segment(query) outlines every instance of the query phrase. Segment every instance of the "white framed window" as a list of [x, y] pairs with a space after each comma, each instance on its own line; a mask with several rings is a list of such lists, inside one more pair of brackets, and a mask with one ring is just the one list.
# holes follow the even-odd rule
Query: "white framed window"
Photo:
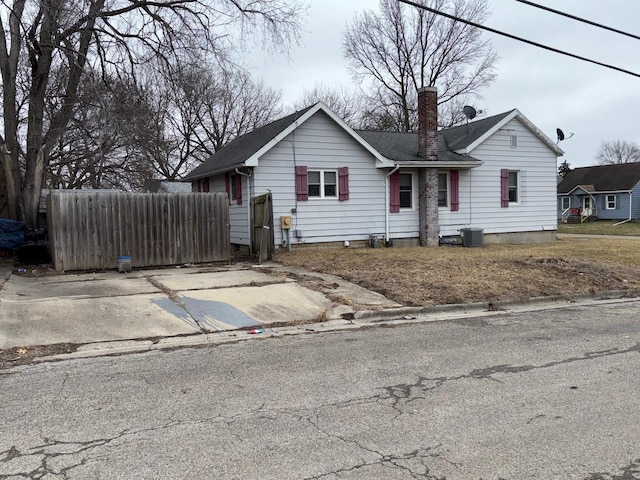
[[238, 198], [240, 192], [239, 191], [239, 187], [241, 190], [241, 175], [239, 179], [237, 175], [230, 175], [231, 197], [234, 200]]
[[509, 171], [508, 189], [509, 203], [518, 203], [520, 195], [519, 188], [519, 171]]
[[606, 194], [605, 205], [605, 209], [610, 210], [615, 210], [617, 207], [617, 196], [614, 194], [608, 194], [607, 196]]
[[413, 174], [409, 173], [401, 173], [399, 176], [399, 192], [400, 208], [413, 208]]
[[566, 197], [561, 197], [561, 208], [563, 211], [569, 208], [570, 208], [570, 197], [564, 196]]
[[308, 170], [308, 194], [309, 198], [338, 198], [338, 176], [336, 170]]
[[438, 173], [438, 207], [447, 207], [449, 204], [449, 191], [448, 187], [449, 183], [448, 178], [448, 173]]
[[510, 135], [510, 147], [513, 149], [517, 149], [518, 147], [518, 136], [514, 134]]

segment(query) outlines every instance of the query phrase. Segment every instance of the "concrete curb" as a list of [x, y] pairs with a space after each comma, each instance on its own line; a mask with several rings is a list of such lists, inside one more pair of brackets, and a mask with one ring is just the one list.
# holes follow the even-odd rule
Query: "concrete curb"
[[106, 356], [115, 356], [133, 353], [143, 353], [160, 350], [218, 345], [251, 340], [256, 340], [294, 335], [352, 330], [385, 324], [395, 325], [420, 322], [447, 321], [449, 318], [427, 316], [445, 313], [469, 315], [496, 315], [507, 313], [516, 307], [548, 306], [549, 309], [578, 306], [582, 302], [592, 301], [597, 302], [612, 300], [633, 300], [640, 296], [640, 290], [617, 290], [598, 293], [594, 295], [582, 295], [569, 298], [563, 296], [545, 297], [533, 297], [524, 301], [482, 302], [467, 304], [454, 304], [423, 307], [408, 307], [394, 308], [381, 311], [357, 311], [354, 319], [332, 320], [325, 322], [270, 328], [266, 325], [261, 334], [252, 334], [247, 330], [237, 330], [168, 337], [154, 340], [145, 339], [99, 342], [80, 345], [75, 352], [33, 358], [33, 363], [39, 363]]

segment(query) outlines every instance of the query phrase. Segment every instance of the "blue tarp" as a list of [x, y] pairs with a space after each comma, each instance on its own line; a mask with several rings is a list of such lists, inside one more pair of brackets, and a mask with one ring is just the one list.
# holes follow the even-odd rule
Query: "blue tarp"
[[25, 240], [26, 224], [19, 222], [13, 220], [0, 218], [0, 249], [9, 250], [14, 250], [24, 245]]

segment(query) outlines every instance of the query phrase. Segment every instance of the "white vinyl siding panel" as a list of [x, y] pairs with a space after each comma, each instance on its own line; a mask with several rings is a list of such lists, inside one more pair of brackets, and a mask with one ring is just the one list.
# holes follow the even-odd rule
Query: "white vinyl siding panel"
[[[469, 154], [484, 162], [482, 166], [466, 171], [460, 171], [459, 182], [460, 208], [458, 213], [440, 209], [440, 234], [445, 235], [453, 235], [458, 233], [460, 228], [471, 227], [482, 228], [485, 233], [501, 233], [551, 230], [557, 227], [556, 154], [535, 135], [516, 119], [513, 119]], [[501, 168], [519, 172], [518, 204], [510, 203], [508, 207], [501, 207]], [[511, 148], [511, 135], [518, 135], [518, 149]]]
[[[353, 240], [368, 240], [370, 234], [385, 234], [385, 214], [388, 204], [385, 198], [385, 185], [387, 169], [375, 169], [375, 158], [323, 112], [318, 112], [262, 157], [254, 171], [255, 194], [259, 195], [271, 189], [273, 197], [273, 214], [277, 221], [282, 214], [292, 216], [291, 244]], [[337, 198], [310, 198], [306, 201], [297, 201], [295, 191], [295, 166], [305, 166], [310, 170], [336, 170], [344, 166], [349, 167], [349, 200], [341, 201]], [[276, 220], [275, 234], [276, 245], [282, 245], [283, 233]], [[403, 231], [406, 227], [393, 222], [394, 227]], [[301, 231], [301, 238], [296, 240], [295, 230]], [[403, 217], [403, 214], [390, 214], [390, 218]], [[414, 212], [409, 212], [406, 217], [416, 216]], [[292, 214], [292, 209], [296, 209], [297, 213]]]
[[[231, 243], [241, 245], [249, 245], [250, 243], [248, 217], [249, 219], [249, 194], [247, 188], [247, 178], [242, 176], [242, 205], [237, 205], [236, 201], [232, 200], [229, 208], [230, 230], [230, 237]], [[210, 192], [226, 192], [226, 188], [225, 175], [220, 175], [210, 178]]]

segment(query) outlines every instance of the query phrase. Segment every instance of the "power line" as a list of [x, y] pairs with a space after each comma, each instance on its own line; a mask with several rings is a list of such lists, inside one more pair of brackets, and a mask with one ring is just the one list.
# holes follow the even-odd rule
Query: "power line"
[[640, 36], [633, 34], [617, 29], [601, 24], [554, 9], [526, 0], [515, 0], [521, 3], [528, 5], [553, 13], [584, 23], [600, 28], [623, 35], [639, 40], [640, 40]]
[[456, 21], [499, 35], [550, 51], [573, 58], [594, 64], [634, 76], [640, 78], [640, 74], [608, 64], [604, 63], [574, 54], [520, 37], [485, 26], [426, 6], [409, 0], [397, 0], [406, 4], [450, 19]]

